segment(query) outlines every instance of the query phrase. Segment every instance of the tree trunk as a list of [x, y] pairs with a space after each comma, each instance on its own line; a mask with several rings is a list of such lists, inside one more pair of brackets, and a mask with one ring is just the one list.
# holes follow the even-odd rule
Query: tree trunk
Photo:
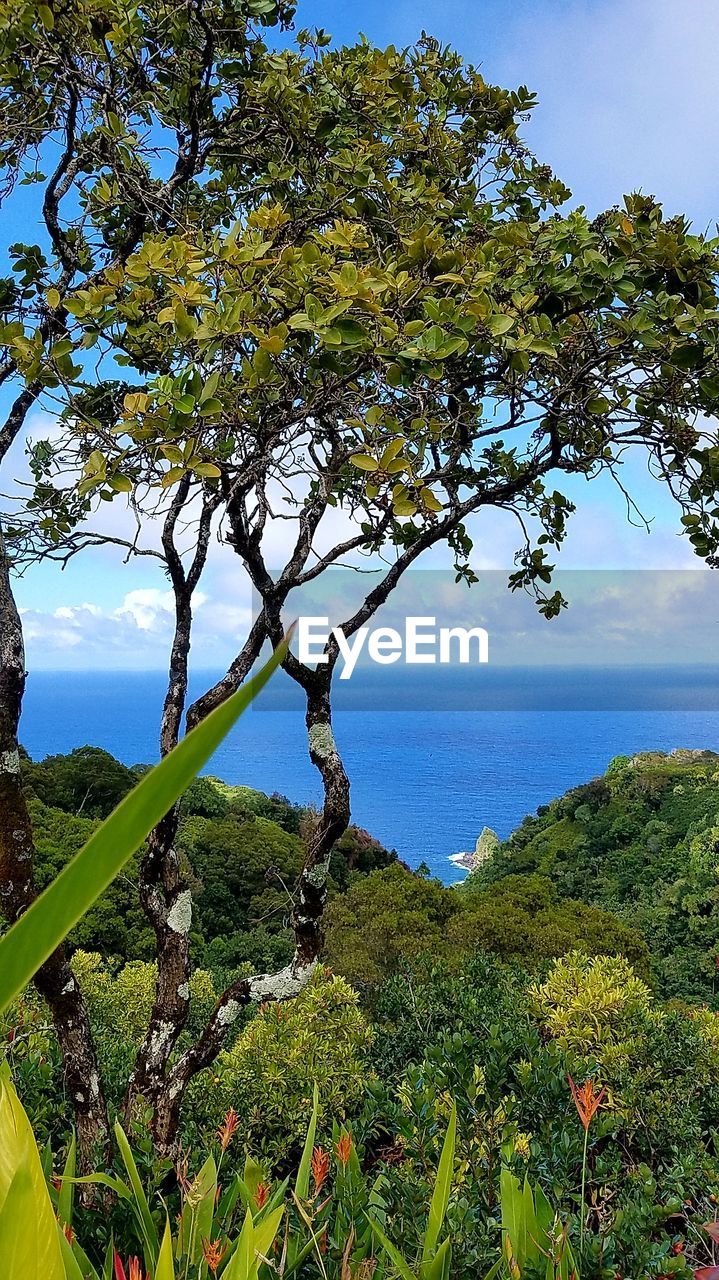
[[334, 740], [331, 724], [330, 689], [331, 674], [323, 673], [318, 677], [313, 676], [306, 685], [307, 703], [306, 719], [310, 756], [322, 776], [324, 792], [323, 809], [307, 839], [307, 853], [295, 894], [292, 922], [295, 935], [295, 953], [289, 965], [274, 974], [262, 974], [236, 981], [221, 996], [200, 1038], [170, 1069], [165, 1086], [154, 1096], [153, 1137], [159, 1153], [165, 1156], [174, 1154], [182, 1105], [186, 1089], [193, 1077], [213, 1063], [224, 1046], [242, 1008], [248, 1004], [291, 999], [300, 993], [314, 972], [323, 942], [322, 923], [331, 853], [334, 845], [347, 828], [350, 816], [350, 794], [349, 781]]
[[[34, 883], [34, 847], [31, 821], [22, 787], [18, 743], [18, 730], [26, 678], [22, 627], [10, 584], [8, 559], [0, 529], [0, 910], [10, 925], [32, 904], [36, 895]], [[72, 972], [64, 947], [60, 947], [44, 964], [34, 979], [38, 990], [49, 1006], [62, 1054], [65, 1084], [74, 1110], [81, 1172], [88, 1172], [107, 1161], [109, 1150], [109, 1130], [106, 1104], [89, 1021], [81, 992]]]

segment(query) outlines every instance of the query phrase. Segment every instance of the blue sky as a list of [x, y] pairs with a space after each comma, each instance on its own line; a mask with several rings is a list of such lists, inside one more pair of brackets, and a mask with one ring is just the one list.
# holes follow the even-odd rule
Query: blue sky
[[[641, 189], [661, 197], [670, 212], [685, 211], [699, 228], [713, 228], [719, 212], [719, 93], [715, 63], [719, 37], [719, 4], [709, 0], [547, 0], [365, 0], [361, 5], [317, 0], [299, 0], [298, 25], [322, 25], [340, 41], [352, 41], [360, 31], [378, 44], [411, 42], [424, 29], [454, 46], [488, 78], [506, 85], [524, 83], [539, 94], [539, 105], [524, 134], [534, 149], [574, 191], [574, 200], [594, 211], [617, 202], [626, 190]], [[18, 585], [18, 597], [24, 612], [30, 660], [34, 665], [54, 667], [100, 666], [135, 667], [164, 665], [170, 617], [165, 581], [150, 561], [124, 566], [113, 552], [100, 552], [74, 561], [64, 574], [51, 565], [32, 569]], [[562, 556], [562, 565], [574, 568], [682, 568], [697, 565], [685, 541], [677, 537], [677, 512], [637, 459], [627, 477], [652, 523], [651, 535], [625, 525], [622, 502], [609, 483], [575, 488], [581, 507]], [[213, 557], [198, 618], [199, 649], [204, 666], [228, 660], [246, 623], [249, 603], [231, 554], [218, 548]], [[476, 528], [476, 564], [488, 567], [510, 566], [515, 533], [506, 522], [490, 518]], [[9, 225], [6, 215], [1, 239], [31, 238], [29, 225]], [[29, 433], [43, 435], [46, 423], [36, 417]], [[16, 470], [23, 466], [20, 449], [15, 456]], [[426, 566], [443, 564], [439, 553]]]

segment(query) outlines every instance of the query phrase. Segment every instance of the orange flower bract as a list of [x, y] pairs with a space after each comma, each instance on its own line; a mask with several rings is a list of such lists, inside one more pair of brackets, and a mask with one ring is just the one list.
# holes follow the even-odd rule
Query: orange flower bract
[[336, 1151], [337, 1159], [345, 1170], [349, 1161], [352, 1149], [352, 1137], [351, 1132], [343, 1132], [336, 1146]]
[[239, 1123], [239, 1117], [234, 1107], [231, 1107], [218, 1131], [218, 1135], [222, 1152], [225, 1153], [231, 1142]]
[[126, 1272], [120, 1256], [115, 1252], [114, 1257], [114, 1274], [115, 1280], [143, 1280], [141, 1263], [137, 1257], [133, 1257], [128, 1260], [128, 1271]]
[[264, 1207], [269, 1197], [270, 1188], [264, 1181], [260, 1181], [258, 1185], [254, 1197], [253, 1196], [256, 1207], [260, 1210]]
[[320, 1147], [315, 1147], [313, 1151], [311, 1165], [316, 1192], [319, 1192], [327, 1177], [329, 1170], [329, 1155]]
[[203, 1238], [202, 1245], [203, 1258], [213, 1276], [217, 1271], [226, 1253], [226, 1245], [222, 1245], [219, 1239], [212, 1241]]
[[577, 1086], [571, 1076], [567, 1075], [573, 1100], [584, 1129], [587, 1132], [593, 1118], [600, 1106], [606, 1093], [606, 1087], [597, 1088], [592, 1080], [586, 1079], [582, 1086]]

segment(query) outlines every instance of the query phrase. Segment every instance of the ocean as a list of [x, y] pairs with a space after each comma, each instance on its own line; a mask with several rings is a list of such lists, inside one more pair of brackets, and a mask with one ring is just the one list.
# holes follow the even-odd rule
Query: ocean
[[[335, 735], [352, 783], [352, 818], [414, 867], [423, 862], [447, 884], [464, 875], [449, 859], [456, 853], [471, 849], [484, 825], [506, 838], [525, 816], [569, 788], [602, 773], [614, 755], [682, 747], [719, 750], [719, 675], [714, 668], [581, 669], [573, 671], [488, 669], [470, 687], [466, 670], [370, 676], [339, 693], [334, 722]], [[157, 724], [164, 691], [163, 673], [112, 672], [34, 672], [28, 680], [21, 740], [34, 759], [87, 744], [101, 746], [129, 765], [157, 759]], [[215, 755], [207, 771], [232, 784], [244, 784], [303, 803], [320, 802], [318, 777], [307, 756], [302, 709], [294, 694], [278, 683], [261, 703], [250, 710]], [[196, 693], [206, 686], [214, 673], [196, 672], [191, 685]]]

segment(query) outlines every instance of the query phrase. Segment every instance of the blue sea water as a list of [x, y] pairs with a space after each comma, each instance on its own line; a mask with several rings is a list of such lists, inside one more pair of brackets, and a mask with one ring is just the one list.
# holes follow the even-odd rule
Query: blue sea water
[[[571, 787], [603, 772], [613, 755], [683, 747], [719, 750], [719, 675], [716, 668], [642, 671], [492, 672], [481, 688], [468, 686], [463, 672], [414, 676], [373, 685], [369, 676], [350, 692], [340, 688], [334, 730], [351, 779], [353, 818], [413, 866], [426, 861], [433, 873], [449, 884], [463, 875], [448, 859], [458, 851], [470, 849], [485, 824], [505, 838], [525, 815]], [[88, 744], [101, 746], [128, 764], [157, 759], [157, 723], [165, 686], [161, 672], [34, 672], [29, 679], [21, 740], [34, 758]], [[296, 698], [278, 685], [259, 710], [253, 707], [219, 749], [207, 771], [231, 782], [282, 793], [297, 802], [320, 802], [319, 779], [307, 756], [302, 709]], [[194, 692], [206, 687], [213, 673], [195, 673]]]

